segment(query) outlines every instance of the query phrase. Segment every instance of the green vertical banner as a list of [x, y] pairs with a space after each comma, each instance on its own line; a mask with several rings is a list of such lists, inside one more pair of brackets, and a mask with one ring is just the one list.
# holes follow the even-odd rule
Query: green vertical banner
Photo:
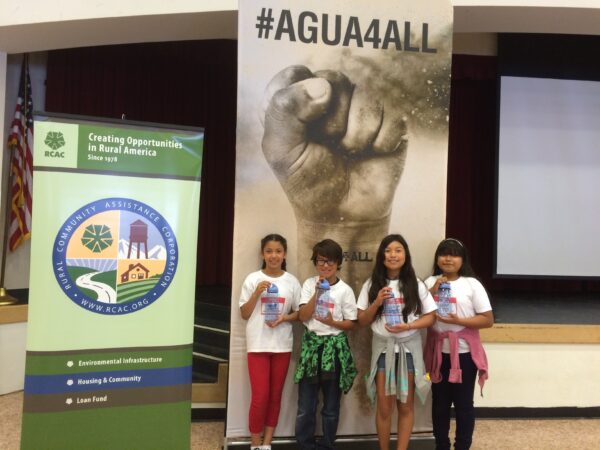
[[121, 121], [112, 122], [72, 116], [47, 115], [35, 117], [33, 211], [29, 314], [22, 440], [21, 449], [187, 449], [190, 445], [191, 376], [197, 233], [204, 130]]

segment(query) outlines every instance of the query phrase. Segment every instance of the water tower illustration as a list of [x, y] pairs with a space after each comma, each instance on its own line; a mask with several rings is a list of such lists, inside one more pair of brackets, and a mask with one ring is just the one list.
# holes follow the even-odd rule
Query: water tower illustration
[[140, 248], [142, 244], [144, 244], [145, 254], [146, 259], [148, 259], [148, 250], [147, 246], [148, 232], [148, 228], [146, 224], [141, 220], [137, 220], [130, 224], [130, 233], [128, 249], [128, 254], [127, 258], [130, 259], [132, 243], [136, 243], [137, 256], [138, 260], [140, 257]]

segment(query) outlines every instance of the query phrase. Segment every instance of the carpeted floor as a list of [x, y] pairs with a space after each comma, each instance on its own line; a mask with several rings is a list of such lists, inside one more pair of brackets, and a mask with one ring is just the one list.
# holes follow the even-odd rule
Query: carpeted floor
[[[600, 449], [600, 419], [542, 420], [488, 420], [477, 420], [472, 450], [595, 450]], [[22, 392], [0, 396], [0, 450], [19, 450], [22, 398]], [[222, 448], [224, 428], [223, 422], [192, 423], [191, 450], [218, 450]], [[338, 450], [344, 449], [338, 446]]]

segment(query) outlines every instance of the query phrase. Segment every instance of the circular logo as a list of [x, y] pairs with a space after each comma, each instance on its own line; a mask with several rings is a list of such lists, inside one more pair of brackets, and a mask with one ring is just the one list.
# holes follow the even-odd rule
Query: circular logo
[[88, 204], [75, 211], [62, 225], [55, 239], [53, 253], [53, 267], [56, 278], [62, 290], [70, 299], [81, 307], [95, 313], [111, 315], [128, 314], [145, 308], [158, 299], [168, 288], [175, 274], [178, 261], [178, 249], [175, 235], [171, 227], [161, 214], [151, 207], [137, 200], [126, 198], [106, 198]]

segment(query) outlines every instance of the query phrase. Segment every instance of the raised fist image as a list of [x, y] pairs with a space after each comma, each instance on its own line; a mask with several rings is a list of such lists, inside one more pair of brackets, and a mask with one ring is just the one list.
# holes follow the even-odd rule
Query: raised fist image
[[[291, 66], [277, 73], [267, 87], [263, 105], [264, 117], [263, 154], [282, 186], [293, 207], [298, 224], [299, 258], [300, 277], [305, 276], [304, 269], [310, 270], [309, 251], [314, 242], [326, 237], [337, 240], [346, 251], [359, 251], [363, 254], [377, 246], [377, 241], [388, 231], [392, 200], [403, 170], [408, 142], [406, 119], [399, 108], [391, 103], [391, 97], [385, 98], [370, 90], [368, 83], [356, 84], [341, 72], [326, 70], [311, 72], [306, 66]], [[346, 264], [341, 275], [355, 288], [367, 278], [372, 264], [362, 264], [364, 271]]]

